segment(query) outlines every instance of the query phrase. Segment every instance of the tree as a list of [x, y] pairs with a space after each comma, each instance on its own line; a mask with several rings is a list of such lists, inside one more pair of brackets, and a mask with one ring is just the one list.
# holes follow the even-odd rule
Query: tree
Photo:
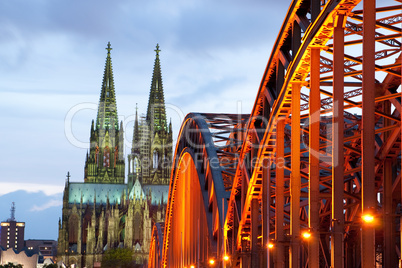
[[108, 250], [103, 254], [101, 267], [104, 268], [129, 268], [134, 267], [134, 263], [132, 258], [133, 252], [131, 249], [125, 248], [116, 248], [114, 249], [110, 249]]
[[0, 265], [0, 268], [23, 268], [23, 265], [19, 264], [15, 265], [14, 264], [9, 262], [9, 263], [4, 265]]

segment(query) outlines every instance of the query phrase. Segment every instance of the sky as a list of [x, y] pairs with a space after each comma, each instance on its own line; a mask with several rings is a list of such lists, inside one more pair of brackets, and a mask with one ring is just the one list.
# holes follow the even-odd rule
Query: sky
[[[130, 150], [136, 104], [140, 115], [146, 112], [155, 55], [155, 45], [159, 43], [164, 92], [168, 119], [172, 120], [175, 140], [184, 116], [190, 112], [227, 113], [251, 113], [259, 85], [274, 43], [291, 0], [276, 1], [270, 0], [174, 0], [170, 1], [156, 0], [143, 1], [123, 0], [112, 1], [98, 0], [79, 1], [47, 0], [5, 0], [0, 2], [0, 138], [0, 146], [3, 152], [0, 157], [0, 220], [6, 220], [10, 215], [11, 201], [16, 203], [16, 219], [27, 223], [26, 238], [33, 239], [48, 238], [57, 239], [57, 220], [61, 215], [61, 198], [67, 171], [71, 174], [71, 181], [83, 182], [85, 158], [88, 147], [91, 119], [95, 120], [107, 52], [105, 48], [110, 40], [119, 119], [123, 121], [125, 133], [125, 155]], [[32, 216], [43, 211], [43, 217], [50, 217], [49, 224], [51, 231]]]

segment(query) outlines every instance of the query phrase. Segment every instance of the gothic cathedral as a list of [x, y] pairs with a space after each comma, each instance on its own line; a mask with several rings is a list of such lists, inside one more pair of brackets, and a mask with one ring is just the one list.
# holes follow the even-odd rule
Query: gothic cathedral
[[77, 267], [100, 267], [103, 253], [108, 249], [120, 247], [131, 248], [134, 252], [133, 258], [136, 264], [140, 265], [147, 262], [151, 238], [152, 224], [156, 222], [164, 222], [165, 206], [167, 202], [172, 155], [172, 125], [167, 123], [159, 55], [159, 45], [156, 46], [156, 54], [147, 111], [146, 115], [138, 117], [138, 112], [136, 106], [133, 137], [131, 151], [128, 157], [128, 178], [125, 184], [125, 172], [123, 123], [118, 121], [117, 109], [111, 57], [111, 46], [108, 42], [106, 61], [96, 121], [92, 121], [90, 135], [90, 147], [86, 157], [84, 177], [84, 182], [70, 182], [68, 173], [63, 198], [62, 218], [59, 222], [58, 259], [68, 267], [73, 264]]

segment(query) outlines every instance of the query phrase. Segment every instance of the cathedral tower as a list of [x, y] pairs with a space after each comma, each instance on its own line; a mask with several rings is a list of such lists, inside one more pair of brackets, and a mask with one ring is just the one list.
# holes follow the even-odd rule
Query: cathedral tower
[[172, 153], [172, 128], [171, 123], [167, 124], [166, 111], [159, 54], [160, 51], [158, 43], [155, 50], [156, 54], [146, 115], [139, 120], [137, 110], [134, 127], [133, 140], [131, 153], [128, 157], [129, 164], [128, 175], [128, 179], [129, 187], [133, 185], [137, 179], [143, 186], [148, 185], [168, 185], [170, 176]]
[[122, 123], [118, 123], [115, 92], [110, 51], [113, 50], [108, 42], [106, 62], [98, 108], [97, 119], [92, 121], [90, 136], [90, 147], [86, 157], [84, 182], [71, 182], [68, 173], [63, 196], [62, 217], [59, 222], [58, 259], [68, 267], [74, 264], [76, 268], [89, 267], [100, 267], [103, 255], [107, 250], [118, 247], [125, 247], [133, 250], [133, 259], [137, 265], [145, 264], [149, 255], [152, 227], [153, 223], [163, 221], [165, 214], [164, 208], [167, 202], [172, 151], [172, 125], [167, 126], [159, 57], [159, 45], [156, 49], [156, 56], [147, 115], [140, 118], [136, 109], [132, 149], [128, 157], [129, 165], [128, 184], [124, 183], [125, 179], [125, 164], [123, 156], [123, 128]]
[[92, 121], [90, 137], [90, 150], [85, 163], [85, 182], [100, 183], [116, 183], [120, 184], [124, 183], [125, 166], [123, 153], [124, 143], [123, 127], [121, 122], [119, 127], [118, 119], [114, 83], [112, 65], [110, 53], [112, 49], [109, 41], [107, 49], [107, 55], [97, 115], [96, 122]]

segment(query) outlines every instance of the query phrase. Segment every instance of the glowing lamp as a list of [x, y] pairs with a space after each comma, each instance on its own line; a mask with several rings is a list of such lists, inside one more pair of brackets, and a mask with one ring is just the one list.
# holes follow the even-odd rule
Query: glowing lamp
[[364, 214], [362, 217], [363, 221], [366, 223], [373, 223], [374, 221], [374, 216], [370, 214]]
[[228, 261], [229, 260], [229, 256], [226, 255], [223, 257], [224, 261]]
[[268, 248], [271, 249], [275, 246], [274, 245], [273, 243], [268, 243]]
[[210, 265], [212, 265], [216, 262], [215, 261], [214, 259], [210, 259], [209, 262]]
[[311, 235], [311, 233], [307, 231], [306, 231], [302, 233], [302, 237], [305, 239], [310, 239]]
[[191, 265], [190, 268], [195, 268], [195, 266], [193, 265]]

